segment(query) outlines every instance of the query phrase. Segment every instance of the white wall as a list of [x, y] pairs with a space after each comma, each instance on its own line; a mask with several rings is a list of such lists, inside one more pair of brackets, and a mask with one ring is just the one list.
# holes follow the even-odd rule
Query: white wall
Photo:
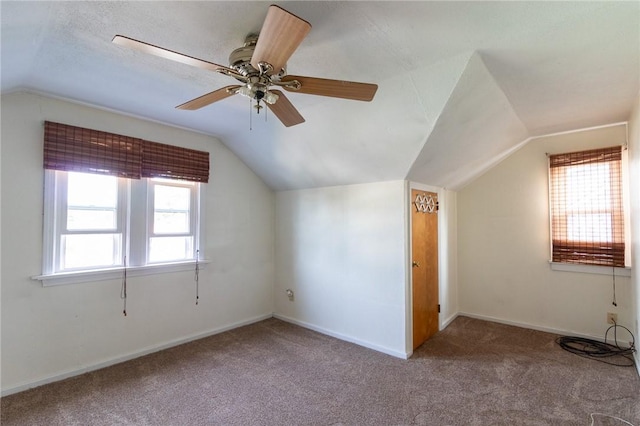
[[[33, 94], [16, 93], [2, 96], [1, 162], [2, 234], [2, 389], [4, 394], [119, 360], [187, 339], [271, 316], [273, 304], [275, 198], [273, 192], [233, 154], [214, 138], [162, 125]], [[193, 271], [132, 278], [128, 281], [128, 317], [122, 316], [121, 280], [45, 287], [29, 277], [41, 274], [43, 189], [43, 120], [49, 120], [211, 152], [211, 176], [206, 188], [205, 256], [212, 261], [200, 274], [200, 303], [196, 307]]]
[[[634, 316], [630, 325], [636, 337], [640, 338], [640, 273], [637, 271], [640, 266], [640, 93], [632, 113], [629, 119], [629, 143], [628, 156], [630, 175], [631, 234], [632, 245], [631, 249], [632, 263], [633, 267], [631, 277], [634, 308]], [[640, 374], [640, 355], [636, 351], [636, 366]]]
[[511, 156], [458, 193], [458, 224], [459, 300], [461, 313], [537, 328], [603, 338], [607, 327], [606, 312], [616, 312], [621, 325], [631, 326], [636, 321], [632, 301], [630, 278], [616, 277], [618, 308], [612, 305], [612, 276], [572, 272], [554, 271], [550, 270], [548, 203], [547, 160], [545, 153], [557, 153], [624, 144], [626, 140], [626, 126], [617, 126], [534, 139]]
[[[406, 357], [405, 317], [406, 311], [406, 188], [404, 180], [387, 182], [280, 192], [276, 194], [276, 279], [274, 289], [275, 313], [277, 317], [399, 357]], [[289, 288], [295, 292], [294, 301], [289, 301], [284, 291]]]

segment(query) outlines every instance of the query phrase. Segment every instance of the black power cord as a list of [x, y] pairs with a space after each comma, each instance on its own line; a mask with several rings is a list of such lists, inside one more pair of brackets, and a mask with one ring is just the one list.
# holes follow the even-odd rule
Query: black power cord
[[[634, 366], [633, 354], [635, 351], [635, 337], [631, 331], [627, 328], [616, 323], [608, 328], [605, 334], [605, 341], [603, 342], [585, 338], [568, 336], [557, 337], [556, 342], [562, 349], [580, 356], [596, 360], [610, 365], [628, 367]], [[617, 327], [625, 329], [631, 336], [632, 340], [629, 348], [620, 347], [617, 341]], [[608, 334], [613, 328], [614, 344], [607, 343]]]

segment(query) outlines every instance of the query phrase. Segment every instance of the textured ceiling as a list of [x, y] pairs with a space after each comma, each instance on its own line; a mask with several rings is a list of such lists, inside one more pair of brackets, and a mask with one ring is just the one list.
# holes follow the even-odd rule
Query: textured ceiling
[[312, 23], [312, 30], [288, 62], [290, 74], [375, 83], [380, 87], [372, 103], [297, 94], [287, 94], [307, 122], [287, 129], [271, 114], [250, 117], [249, 101], [237, 95], [196, 111], [175, 110], [174, 106], [236, 81], [227, 77], [111, 44], [114, 35], [120, 34], [226, 66], [229, 53], [242, 44], [246, 35], [260, 30], [269, 2], [19, 2], [1, 1], [1, 93], [21, 90], [35, 91], [199, 131], [217, 137], [255, 171], [274, 191], [408, 178], [419, 182], [454, 189], [460, 188], [531, 136], [625, 121], [640, 87], [640, 2], [277, 2], [280, 6]]

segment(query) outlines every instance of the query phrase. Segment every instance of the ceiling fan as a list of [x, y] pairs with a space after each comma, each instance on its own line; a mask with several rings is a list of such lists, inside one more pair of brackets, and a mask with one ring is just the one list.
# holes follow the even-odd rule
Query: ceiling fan
[[120, 35], [115, 36], [111, 42], [161, 57], [223, 74], [234, 78], [242, 83], [226, 86], [175, 107], [184, 110], [195, 110], [237, 94], [251, 98], [256, 102], [254, 106], [259, 114], [262, 101], [287, 128], [306, 121], [278, 87], [290, 92], [366, 101], [372, 101], [378, 86], [374, 84], [292, 75], [286, 74], [286, 63], [311, 29], [311, 24], [304, 20], [275, 5], [271, 4], [259, 35], [251, 34], [245, 38], [244, 46], [231, 52], [228, 67], [193, 57]]

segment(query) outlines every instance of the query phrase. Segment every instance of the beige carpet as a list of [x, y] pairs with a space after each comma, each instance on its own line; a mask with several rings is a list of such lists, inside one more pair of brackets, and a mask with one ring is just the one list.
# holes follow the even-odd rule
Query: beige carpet
[[[615, 367], [565, 352], [554, 343], [556, 335], [460, 317], [420, 348], [410, 360], [402, 360], [323, 335], [274, 319], [264, 321], [74, 378], [2, 398], [1, 424], [8, 425], [590, 425], [593, 412], [616, 416], [640, 426], [640, 381], [634, 368]], [[596, 416], [595, 425], [624, 425], [614, 419]]]

